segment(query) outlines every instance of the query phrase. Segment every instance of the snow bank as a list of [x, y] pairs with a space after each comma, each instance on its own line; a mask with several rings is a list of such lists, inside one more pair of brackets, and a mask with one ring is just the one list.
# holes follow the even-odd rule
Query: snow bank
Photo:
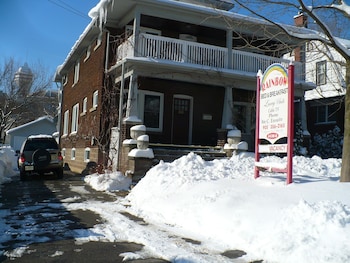
[[[310, 158], [294, 157], [293, 162], [294, 183], [286, 186], [284, 174], [271, 174], [261, 172], [261, 177], [254, 180], [254, 158], [242, 154], [227, 160], [216, 160], [209, 162], [194, 154], [190, 154], [170, 163], [161, 163], [150, 170], [142, 180], [135, 186], [127, 197], [131, 205], [130, 210], [152, 222], [166, 222], [209, 247], [221, 251], [232, 249], [242, 249], [248, 253], [246, 260], [257, 260], [262, 259], [268, 262], [349, 262], [350, 258], [350, 185], [338, 182], [342, 160], [333, 159], [323, 160], [317, 157]], [[285, 159], [277, 157], [264, 157], [261, 161], [283, 163]]]
[[1, 146], [0, 149], [0, 184], [8, 181], [12, 179], [10, 177], [16, 174], [15, 170], [17, 170], [17, 159], [15, 151], [9, 146]]

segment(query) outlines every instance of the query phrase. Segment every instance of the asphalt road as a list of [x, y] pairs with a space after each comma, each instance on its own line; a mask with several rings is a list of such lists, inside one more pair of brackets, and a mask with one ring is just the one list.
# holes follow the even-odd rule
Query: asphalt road
[[[72, 187], [82, 187], [89, 191], [84, 191], [80, 195], [81, 201], [89, 200], [112, 201], [117, 197], [101, 192], [97, 192], [85, 184], [79, 175], [65, 174], [64, 178], [59, 180], [50, 177], [40, 178], [35, 176], [29, 180], [23, 182], [16, 179], [11, 182], [2, 185], [0, 200], [0, 215], [4, 220], [0, 224], [1, 229], [6, 230], [1, 233], [0, 241], [7, 240], [0, 244], [0, 251], [6, 251], [0, 258], [0, 262], [64, 262], [124, 262], [120, 254], [126, 252], [134, 252], [142, 249], [142, 245], [133, 243], [121, 242], [89, 242], [78, 245], [75, 241], [75, 231], [90, 228], [102, 221], [99, 216], [91, 211], [76, 210], [68, 211], [62, 204], [63, 200], [80, 194], [71, 191]], [[141, 260], [131, 260], [127, 262], [168, 262], [161, 259], [150, 258]], [[14, 252], [22, 247], [27, 247], [18, 258]]]

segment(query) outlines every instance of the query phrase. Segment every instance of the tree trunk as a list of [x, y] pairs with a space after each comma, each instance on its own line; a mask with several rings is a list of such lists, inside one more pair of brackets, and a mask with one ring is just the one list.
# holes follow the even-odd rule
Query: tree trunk
[[346, 61], [346, 74], [345, 78], [346, 84], [345, 107], [344, 124], [344, 138], [343, 142], [342, 161], [341, 174], [340, 178], [340, 182], [350, 182], [350, 59], [349, 57]]

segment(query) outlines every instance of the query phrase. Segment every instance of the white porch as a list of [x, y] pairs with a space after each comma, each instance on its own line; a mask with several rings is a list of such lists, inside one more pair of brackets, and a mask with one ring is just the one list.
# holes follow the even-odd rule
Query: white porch
[[[225, 71], [229, 70], [243, 74], [255, 74], [260, 70], [264, 71], [269, 66], [274, 63], [279, 63], [287, 68], [292, 61], [288, 60], [234, 49], [230, 50], [228, 48], [205, 44], [189, 41], [141, 33], [138, 38], [134, 41], [135, 37], [133, 34], [116, 49], [116, 62], [120, 61], [125, 58], [139, 57], [150, 58], [160, 60], [171, 61], [175, 63], [184, 63], [209, 67], [214, 71]], [[302, 63], [298, 62], [294, 62], [295, 68], [295, 81], [303, 81], [304, 77], [302, 73]]]

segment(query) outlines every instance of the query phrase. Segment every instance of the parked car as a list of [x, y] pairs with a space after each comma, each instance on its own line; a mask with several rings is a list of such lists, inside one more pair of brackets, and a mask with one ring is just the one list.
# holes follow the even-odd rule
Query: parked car
[[48, 173], [53, 173], [59, 178], [63, 178], [63, 158], [60, 151], [59, 146], [56, 141], [52, 136], [48, 135], [32, 135], [27, 138], [24, 142], [21, 148], [19, 155], [18, 162], [18, 166], [20, 173], [20, 179], [23, 180], [27, 179], [28, 176], [32, 174], [37, 173], [41, 175]]

